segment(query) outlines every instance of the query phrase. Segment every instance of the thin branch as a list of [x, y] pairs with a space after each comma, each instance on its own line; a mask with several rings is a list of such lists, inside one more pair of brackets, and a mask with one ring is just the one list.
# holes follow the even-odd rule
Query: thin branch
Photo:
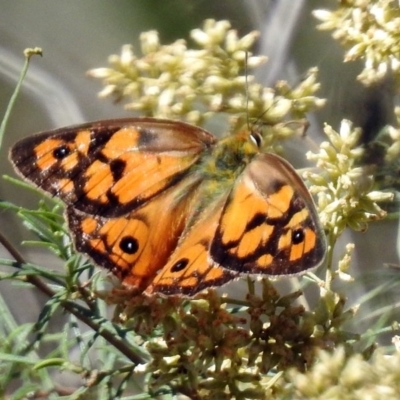
[[[78, 311], [76, 309], [74, 303], [69, 300], [62, 300], [60, 303], [62, 307], [96, 332], [105, 339], [135, 364], [141, 364], [145, 363], [145, 360], [137, 355], [123, 340]], [[15, 267], [21, 268], [26, 262], [22, 256], [2, 233], [0, 231], [0, 241], [16, 262]], [[33, 285], [43, 293], [49, 297], [55, 296], [56, 292], [49, 287], [46, 283], [36, 276], [26, 275], [25, 281]], [[89, 293], [86, 289], [80, 288], [80, 293], [86, 297], [89, 297]]]

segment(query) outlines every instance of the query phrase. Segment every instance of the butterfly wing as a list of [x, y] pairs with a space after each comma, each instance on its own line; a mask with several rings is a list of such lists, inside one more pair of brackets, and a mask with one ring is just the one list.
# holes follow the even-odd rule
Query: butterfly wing
[[214, 262], [228, 270], [242, 273], [276, 275], [292, 275], [316, 267], [322, 263], [326, 250], [325, 236], [322, 230], [312, 198], [301, 179], [290, 165], [284, 159], [272, 154], [258, 154], [239, 177], [224, 206], [210, 249], [210, 255]]
[[238, 277], [238, 274], [234, 271], [229, 271], [218, 266], [209, 256], [209, 250], [212, 240], [215, 235], [226, 198], [226, 195], [222, 200], [216, 201], [213, 205], [209, 205], [195, 224], [185, 231], [177, 247], [166, 264], [155, 277], [145, 292], [147, 294], [160, 293], [166, 295], [177, 295], [192, 296], [198, 292], [207, 288], [218, 287]]
[[72, 233], [74, 243], [77, 250], [88, 255], [95, 263], [110, 270], [127, 286], [143, 291], [150, 283], [156, 274], [167, 262], [170, 255], [175, 248], [183, 230], [197, 187], [196, 180], [189, 177], [181, 181], [179, 187], [167, 189], [163, 193], [141, 207], [123, 216], [112, 218], [88, 214], [71, 206], [67, 207], [66, 214], [67, 220]]
[[183, 178], [188, 170], [198, 159], [202, 153], [216, 142], [214, 136], [200, 128], [182, 122], [147, 118], [134, 118], [130, 119], [109, 120], [90, 123], [43, 133], [23, 139], [11, 149], [10, 157], [17, 171], [25, 178], [52, 195], [60, 197], [63, 201], [77, 209], [93, 215], [100, 214], [104, 217], [115, 217], [123, 215], [140, 206]]

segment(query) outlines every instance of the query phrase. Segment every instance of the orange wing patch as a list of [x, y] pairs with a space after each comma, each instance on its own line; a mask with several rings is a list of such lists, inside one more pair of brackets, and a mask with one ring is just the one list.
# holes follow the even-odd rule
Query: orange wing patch
[[271, 154], [260, 154], [246, 168], [236, 183], [224, 207], [220, 222], [210, 250], [211, 258], [218, 264], [230, 271], [238, 271], [242, 273], [276, 275], [292, 275], [318, 266], [324, 258], [326, 246], [323, 233], [316, 221], [318, 220], [313, 202], [304, 184], [290, 165], [279, 157]]
[[140, 208], [127, 215], [115, 218], [105, 218], [99, 215], [91, 216], [72, 207], [67, 208], [67, 217], [68, 223], [73, 233], [75, 246], [78, 251], [86, 253], [93, 259], [95, 263], [110, 270], [129, 286], [144, 290], [150, 283], [156, 274], [167, 262], [170, 255], [175, 248], [181, 235], [196, 192], [193, 181], [188, 180], [182, 189], [188, 191], [188, 195], [182, 197], [179, 189], [170, 189]]
[[211, 207], [203, 213], [196, 224], [189, 229], [182, 237], [180, 242], [167, 263], [156, 276], [149, 287], [145, 291], [146, 294], [160, 293], [167, 295], [178, 295], [192, 296], [196, 293], [204, 289], [214, 287], [218, 287], [229, 281], [238, 277], [236, 272], [226, 270], [217, 265], [209, 256], [209, 249], [212, 240], [215, 234], [222, 209], [222, 205], [219, 201], [218, 204]]
[[105, 217], [116, 217], [130, 212], [181, 180], [204, 151], [213, 146], [216, 142], [214, 137], [202, 129], [181, 122], [147, 118], [133, 118], [133, 119], [102, 121], [44, 133], [24, 139], [15, 145], [10, 152], [10, 157], [16, 168], [24, 177], [52, 195], [60, 197], [65, 203], [89, 214], [100, 214]]

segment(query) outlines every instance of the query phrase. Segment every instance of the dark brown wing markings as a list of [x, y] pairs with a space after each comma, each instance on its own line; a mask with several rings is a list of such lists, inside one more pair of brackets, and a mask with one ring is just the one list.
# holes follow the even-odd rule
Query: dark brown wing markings
[[210, 256], [218, 264], [230, 271], [238, 271], [242, 273], [274, 275], [292, 275], [317, 266], [322, 262], [326, 249], [325, 239], [310, 195], [301, 180], [287, 162], [272, 154], [260, 154], [253, 160], [238, 179], [224, 207], [219, 224], [210, 248]]
[[[106, 268], [115, 274], [120, 280], [125, 280], [131, 272], [132, 267], [143, 251], [144, 245], [148, 235], [144, 235], [147, 226], [147, 233], [149, 229], [147, 221], [143, 221], [138, 216], [136, 220], [142, 223], [141, 234], [143, 240], [139, 241], [136, 235], [132, 232], [127, 232], [128, 225], [133, 220], [119, 218], [111, 219], [98, 216], [91, 216], [84, 213], [71, 207], [67, 207], [66, 214], [68, 224], [73, 234], [75, 247], [77, 251], [87, 254], [96, 264]], [[136, 248], [129, 251], [120, 246], [127, 246], [126, 239], [130, 237], [135, 244], [136, 242]], [[114, 228], [118, 228], [119, 234], [115, 236], [111, 237], [109, 232], [116, 229]], [[93, 225], [93, 230], [89, 232], [83, 226]], [[114, 248], [116, 245], [122, 251], [118, 254]], [[102, 232], [106, 223], [108, 232]], [[125, 256], [131, 256], [129, 262]]]
[[[101, 121], [58, 130], [30, 137], [17, 143], [10, 152], [10, 157], [19, 173], [39, 187], [76, 208], [91, 214], [99, 214], [110, 217], [122, 215], [142, 205], [164, 190], [180, 182], [190, 168], [198, 159], [201, 153], [215, 143], [216, 139], [206, 131], [181, 122], [146, 118], [132, 118], [134, 119]], [[148, 186], [143, 188], [143, 193], [133, 193], [134, 197], [122, 199], [121, 195], [129, 192], [131, 177], [140, 172], [141, 166], [137, 168], [138, 172], [129, 170], [132, 163], [128, 162], [136, 157], [143, 158], [143, 154], [148, 154], [149, 159], [155, 159], [155, 163], [141, 181], [148, 182]], [[46, 141], [58, 141], [59, 145], [55, 147], [50, 146], [46, 154], [42, 154], [41, 158], [47, 160], [47, 164], [42, 166], [34, 151]], [[81, 133], [90, 133], [90, 140], [87, 146], [79, 146], [77, 139]], [[129, 155], [123, 147], [133, 143], [137, 154]], [[128, 144], [123, 138], [125, 128], [130, 135]], [[164, 173], [157, 177], [157, 168]], [[88, 176], [88, 171], [92, 171], [93, 179]], [[150, 180], [152, 174], [154, 182]]]
[[[83, 156], [74, 146], [76, 138], [82, 130], [78, 131], [70, 130], [62, 133], [61, 139], [58, 135], [59, 131], [51, 132], [30, 137], [19, 142], [11, 149], [10, 157], [19, 173], [24, 177], [42, 189], [54, 196], [59, 196], [66, 202], [70, 204], [81, 200], [83, 196], [82, 189], [82, 184], [78, 178], [91, 164], [100, 152], [102, 145], [107, 142], [117, 129], [102, 130], [100, 136], [98, 136], [95, 129], [90, 133], [91, 137], [87, 153], [87, 156]], [[68, 156], [74, 155], [77, 159], [76, 167], [65, 170], [62, 166], [63, 159], [58, 157], [53, 156], [54, 160], [51, 166], [45, 169], [39, 167], [39, 161], [36, 154], [36, 150], [41, 144], [53, 140], [58, 140], [60, 145], [64, 148], [68, 148], [70, 152]], [[70, 195], [63, 195], [63, 186], [57, 187], [58, 183], [63, 182], [63, 180], [73, 183], [73, 187]], [[47, 158], [51, 157], [53, 153], [57, 152], [57, 147], [53, 147], [43, 154], [41, 158]]]
[[157, 277], [146, 290], [145, 293], [149, 295], [156, 293], [160, 293], [164, 295], [182, 295], [190, 297], [199, 292], [205, 289], [215, 287], [219, 287], [232, 280], [238, 277], [238, 273], [226, 270], [218, 266], [208, 258], [209, 241], [197, 243], [197, 255], [192, 258], [181, 257], [177, 259], [173, 258], [173, 263], [169, 262], [160, 272], [160, 276]]
[[[291, 235], [291, 242], [293, 242], [293, 236], [297, 233], [299, 236], [304, 234], [291, 229], [289, 225], [290, 220], [293, 214], [305, 209], [299, 198], [293, 200], [289, 209], [282, 218], [270, 218], [265, 214], [256, 214], [252, 220], [248, 222], [242, 236], [238, 239], [227, 243], [222, 243], [222, 232], [217, 232], [212, 244], [210, 251], [213, 260], [228, 270], [237, 271], [243, 273], [278, 275], [295, 274], [307, 269], [307, 266], [315, 265], [323, 256], [324, 250], [316, 247], [315, 250], [307, 253], [303, 251], [300, 262], [290, 261], [290, 246], [280, 247], [280, 241], [281, 237], [287, 234]], [[235, 250], [238, 248], [245, 234], [259, 227], [266, 230], [265, 224], [272, 228], [267, 240], [263, 242], [254, 242], [254, 248], [246, 256], [238, 257]], [[301, 226], [301, 230], [310, 229], [315, 231], [315, 227], [309, 215]], [[262, 267], [258, 266], [257, 260], [267, 255], [271, 256], [269, 266]]]
[[179, 295], [191, 297], [203, 290], [211, 288], [217, 288], [239, 277], [238, 273], [229, 271], [217, 266], [208, 265], [201, 274], [183, 275], [178, 279], [174, 280], [172, 284], [165, 284], [161, 283], [154, 287], [151, 286], [145, 290], [145, 294], [150, 295], [157, 293], [168, 296], [173, 295]]
[[[209, 256], [209, 250], [211, 241], [215, 234], [222, 209], [224, 203], [226, 198], [226, 193], [208, 204], [206, 209], [199, 215], [193, 225], [186, 225], [178, 243], [168, 260], [163, 266], [144, 293], [148, 294], [159, 293], [166, 295], [180, 295], [191, 296], [204, 289], [214, 287], [218, 287], [238, 276], [236, 272], [226, 270], [217, 265]], [[200, 189], [197, 198], [194, 198], [194, 204], [198, 204], [199, 197], [202, 197], [203, 192]]]
[[152, 201], [135, 210], [123, 216], [112, 218], [88, 214], [78, 210], [71, 206], [67, 207], [66, 215], [68, 224], [72, 233], [74, 243], [77, 250], [86, 254], [97, 264], [110, 270], [129, 286], [139, 288], [143, 290], [150, 284], [157, 272], [167, 263], [168, 259], [175, 248], [182, 233], [194, 199], [198, 190], [198, 181], [191, 176], [182, 182], [182, 187], [168, 189]]

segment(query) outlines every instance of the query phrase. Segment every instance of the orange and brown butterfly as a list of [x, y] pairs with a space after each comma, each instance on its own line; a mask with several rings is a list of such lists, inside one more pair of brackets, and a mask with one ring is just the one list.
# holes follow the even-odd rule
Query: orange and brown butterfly
[[148, 118], [132, 118], [100, 121], [46, 132], [23, 139], [11, 149], [10, 157], [17, 171], [30, 182], [66, 203], [66, 218], [77, 250], [88, 255], [95, 263], [109, 269], [127, 285], [149, 294], [154, 293], [191, 296], [203, 289], [220, 286], [244, 274], [259, 276], [294, 275], [316, 267], [322, 263], [326, 250], [325, 237], [312, 199], [305, 185], [290, 164], [277, 155], [261, 152], [263, 137], [258, 131], [246, 130], [218, 141], [213, 135], [201, 128], [177, 121]]

